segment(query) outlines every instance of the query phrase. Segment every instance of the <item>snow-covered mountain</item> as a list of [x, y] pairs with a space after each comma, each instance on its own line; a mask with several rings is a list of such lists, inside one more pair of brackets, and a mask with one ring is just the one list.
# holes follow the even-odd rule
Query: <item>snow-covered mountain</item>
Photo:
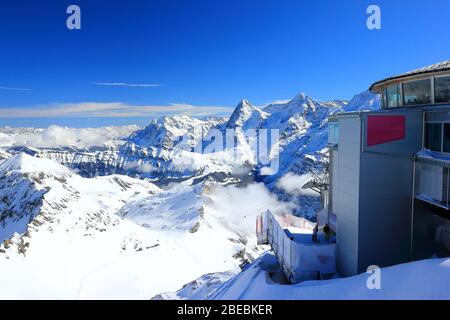
[[14, 244], [18, 245], [23, 241], [23, 237], [31, 237], [32, 233], [41, 226], [52, 233], [57, 227], [64, 228], [68, 231], [77, 228], [87, 236], [94, 230], [103, 232], [106, 227], [117, 224], [118, 219], [113, 214], [125, 203], [137, 197], [147, 196], [159, 192], [159, 188], [144, 180], [138, 180], [125, 176], [119, 176], [115, 175], [90, 179], [80, 177], [67, 168], [49, 159], [38, 159], [22, 153], [14, 156], [3, 162], [0, 166], [0, 241], [8, 241], [12, 238], [16, 238], [20, 243], [13, 242], [2, 247], [3, 252], [8, 256], [8, 252], [15, 252]]
[[[326, 164], [327, 118], [332, 113], [378, 107], [380, 98], [370, 93], [364, 93], [347, 102], [339, 100], [320, 103], [302, 93], [291, 100], [258, 107], [245, 100], [241, 101], [229, 118], [198, 119], [186, 116], [162, 117], [141, 128], [133, 126], [90, 129], [75, 129], [53, 126], [47, 129], [0, 128], [0, 242], [0, 262], [4, 272], [0, 273], [0, 297], [43, 298], [162, 298], [172, 296], [162, 292], [174, 292], [187, 282], [183, 295], [196, 292], [199, 287], [208, 293], [240, 270], [239, 266], [258, 257], [264, 249], [256, 246], [255, 217], [263, 210], [290, 212], [312, 218], [320, 203], [316, 195], [293, 193], [289, 185], [302, 185], [311, 169], [321, 173]], [[267, 173], [267, 167], [257, 161], [257, 155], [246, 133], [255, 130], [279, 130], [279, 165], [276, 171]], [[226, 136], [231, 129], [236, 141], [232, 148], [216, 150], [214, 137], [218, 134]], [[276, 155], [272, 153], [268, 156], [274, 161]], [[190, 282], [199, 278], [197, 286]]]
[[184, 136], [188, 136], [192, 141], [192, 146], [196, 144], [202, 137], [202, 135], [212, 127], [224, 122], [224, 119], [218, 118], [211, 118], [206, 120], [202, 120], [183, 115], [185, 116], [176, 116], [170, 117], [164, 116], [151, 122], [148, 126], [141, 130], [136, 131], [129, 137], [128, 142], [136, 145], [142, 147], [168, 150], [174, 147]]
[[[149, 178], [161, 186], [195, 177], [197, 182], [209, 178], [219, 181], [232, 183], [251, 180], [262, 181], [273, 191], [277, 192], [284, 200], [293, 200], [290, 195], [277, 186], [280, 179], [290, 172], [302, 176], [313, 170], [322, 171], [327, 159], [324, 150], [327, 143], [327, 117], [332, 113], [361, 109], [371, 109], [379, 107], [379, 96], [369, 92], [355, 96], [349, 103], [338, 99], [321, 104], [302, 93], [287, 102], [271, 104], [262, 108], [254, 106], [247, 100], [242, 100], [229, 118], [197, 119], [187, 116], [162, 117], [153, 121], [143, 129], [131, 126], [123, 127], [109, 127], [101, 129], [72, 129], [53, 126], [47, 129], [17, 129], [7, 128], [0, 130], [0, 146], [7, 150], [0, 152], [0, 159], [23, 152], [36, 157], [52, 159], [74, 170], [83, 177], [92, 177], [119, 174], [139, 178]], [[250, 129], [279, 129], [279, 166], [274, 174], [262, 175], [264, 169], [255, 160], [256, 156], [245, 137], [245, 132]], [[230, 151], [202, 153], [195, 150], [200, 144], [203, 149], [209, 145], [201, 139], [208, 140], [210, 133], [214, 130], [220, 131], [226, 137], [226, 129], [234, 131], [238, 139], [237, 152], [238, 156], [232, 156]], [[303, 196], [302, 201], [298, 201], [297, 213], [312, 217], [320, 204], [317, 197]], [[182, 141], [186, 142], [183, 150], [179, 150], [178, 146]], [[61, 144], [66, 137], [68, 145]]]
[[[233, 186], [222, 186], [209, 182], [193, 185], [186, 183], [164, 191], [147, 181], [118, 175], [90, 178], [85, 178], [52, 160], [36, 158], [25, 154], [18, 154], [0, 164], [0, 262], [2, 266], [0, 298], [129, 298], [148, 299], [161, 292], [175, 290], [183, 284], [208, 273], [220, 271], [238, 272], [240, 264], [248, 259], [253, 260], [261, 253], [262, 248], [256, 246], [254, 231], [254, 220], [262, 207], [269, 207], [273, 210], [290, 210], [287, 205], [279, 202], [260, 184], [250, 185], [244, 188]], [[243, 197], [251, 196], [255, 201], [243, 206]]]
[[341, 108], [345, 108], [348, 104], [349, 101], [345, 100], [337, 99], [335, 99], [333, 100], [326, 101], [320, 102], [324, 105], [330, 107]]
[[4, 160], [10, 157], [11, 155], [7, 152], [0, 149], [0, 161]]
[[[212, 171], [221, 171], [224, 176], [233, 176], [237, 170], [233, 167], [224, 168], [225, 153], [219, 156], [199, 154], [195, 149], [202, 143], [206, 146], [201, 140], [209, 135], [212, 130], [219, 130], [225, 134], [226, 129], [235, 130], [239, 143], [239, 150], [243, 157], [240, 162], [233, 159], [237, 166], [250, 166], [258, 177], [258, 164], [253, 161], [255, 155], [248, 152], [249, 147], [243, 133], [250, 129], [280, 129], [280, 169], [275, 176], [259, 177], [272, 186], [281, 176], [290, 171], [301, 173], [307, 169], [304, 165], [305, 155], [310, 159], [323, 160], [320, 150], [325, 147], [327, 138], [326, 123], [327, 115], [337, 112], [379, 108], [379, 97], [372, 93], [366, 92], [354, 97], [349, 103], [339, 100], [320, 103], [301, 93], [288, 102], [272, 104], [264, 107], [256, 107], [246, 100], [241, 101], [229, 118], [213, 118], [201, 120], [186, 116], [162, 117], [153, 121], [146, 127], [139, 130], [130, 126], [116, 130], [109, 128], [111, 139], [106, 138], [105, 130], [83, 129], [79, 132], [67, 129], [69, 133], [58, 127], [52, 127], [45, 131], [40, 129], [8, 130], [0, 130], [0, 147], [11, 153], [24, 152], [34, 156], [53, 159], [64, 165], [76, 170], [83, 176], [90, 177], [113, 174], [123, 174], [131, 176], [152, 178], [161, 185], [195, 176], [205, 176]], [[181, 164], [174, 155], [174, 148], [179, 155], [179, 144], [184, 141], [182, 154], [191, 160]], [[56, 137], [68, 136], [71, 142], [64, 147]], [[89, 143], [84, 142], [84, 136], [90, 137]], [[80, 135], [79, 142], [71, 136]], [[127, 137], [124, 133], [133, 132]], [[225, 159], [229, 164], [232, 159]]]
[[269, 114], [251, 104], [248, 100], [244, 99], [238, 104], [234, 111], [231, 115], [227, 123], [226, 128], [232, 129], [241, 128], [244, 130], [250, 129], [259, 128], [264, 120], [269, 116]]
[[344, 108], [346, 112], [349, 112], [363, 110], [374, 110], [379, 109], [381, 104], [380, 100], [380, 96], [369, 91], [364, 92], [354, 96], [348, 103]]

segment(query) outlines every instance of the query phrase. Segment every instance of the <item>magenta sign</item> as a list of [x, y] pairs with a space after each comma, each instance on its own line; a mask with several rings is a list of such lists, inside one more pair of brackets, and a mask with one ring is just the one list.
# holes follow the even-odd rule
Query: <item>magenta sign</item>
[[374, 115], [368, 116], [367, 127], [367, 146], [373, 146], [393, 141], [401, 140], [405, 138], [406, 124], [405, 116], [399, 115]]

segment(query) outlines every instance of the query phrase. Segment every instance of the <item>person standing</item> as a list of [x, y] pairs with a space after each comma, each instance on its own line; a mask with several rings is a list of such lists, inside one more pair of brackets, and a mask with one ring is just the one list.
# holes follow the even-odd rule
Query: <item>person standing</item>
[[328, 241], [329, 241], [330, 237], [330, 229], [328, 225], [329, 224], [325, 224], [324, 228], [323, 226], [323, 231], [325, 236], [325, 240]]
[[315, 244], [317, 242], [318, 228], [318, 224], [316, 224], [313, 230], [312, 239], [312, 240]]

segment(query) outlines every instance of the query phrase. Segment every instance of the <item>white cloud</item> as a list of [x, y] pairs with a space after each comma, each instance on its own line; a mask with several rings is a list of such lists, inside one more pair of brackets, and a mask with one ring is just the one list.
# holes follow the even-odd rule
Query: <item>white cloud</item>
[[285, 104], [291, 101], [291, 99], [281, 99], [279, 100], [275, 100], [268, 103], [262, 105], [261, 107], [263, 107], [269, 105]]
[[124, 166], [125, 169], [131, 170], [135, 170], [142, 173], [150, 173], [156, 170], [151, 164], [147, 162], [144, 162], [141, 160], [137, 161], [133, 161], [127, 162]]
[[95, 146], [107, 146], [113, 143], [113, 140], [121, 139], [127, 137], [139, 127], [133, 125], [127, 126], [116, 126], [93, 128], [67, 128], [53, 125], [45, 129], [2, 129], [3, 132], [0, 132], [0, 148], [8, 148], [14, 146], [25, 146], [39, 148], [69, 146], [84, 148]]
[[254, 230], [256, 216], [267, 210], [277, 213], [291, 213], [295, 206], [293, 203], [279, 201], [276, 196], [269, 191], [262, 183], [253, 183], [241, 188], [234, 185], [224, 186], [215, 186], [210, 195], [213, 201], [209, 205], [209, 210], [214, 211], [216, 216], [226, 218], [226, 224], [236, 226], [242, 230]]
[[313, 190], [301, 188], [311, 179], [311, 175], [309, 174], [297, 175], [289, 171], [288, 173], [281, 177], [277, 183], [277, 187], [283, 190], [289, 194], [296, 196], [303, 195], [317, 195]]
[[132, 87], [158, 87], [163, 86], [160, 84], [156, 84], [138, 83], [134, 83], [116, 82], [97, 82], [93, 84], [104, 86], [113, 86]]
[[88, 117], [92, 118], [119, 117], [123, 118], [136, 117], [146, 117], [161, 114], [182, 114], [198, 116], [205, 116], [232, 111], [229, 107], [211, 106], [198, 106], [182, 103], [177, 103], [166, 105], [131, 105], [120, 102], [83, 102], [81, 103], [68, 103], [54, 104], [31, 107], [5, 108], [0, 108], [0, 118], [51, 118], [62, 117], [81, 118]]
[[4, 90], [19, 91], [30, 91], [33, 90], [28, 88], [12, 87], [0, 86], [0, 90]]
[[260, 174], [264, 176], [266, 176], [273, 175], [277, 173], [277, 170], [274, 169], [270, 167], [262, 167], [260, 170]]

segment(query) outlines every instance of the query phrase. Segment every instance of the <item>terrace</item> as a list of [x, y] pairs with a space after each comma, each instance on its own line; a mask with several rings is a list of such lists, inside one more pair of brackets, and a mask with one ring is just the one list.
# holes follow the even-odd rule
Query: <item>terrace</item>
[[315, 224], [305, 219], [286, 214], [278, 215], [267, 210], [257, 218], [257, 228], [258, 244], [269, 244], [271, 247], [285, 275], [290, 283], [296, 283], [307, 280], [328, 278], [335, 274], [335, 242], [333, 237], [329, 238], [321, 231], [319, 231], [317, 243], [312, 241], [313, 228]]

